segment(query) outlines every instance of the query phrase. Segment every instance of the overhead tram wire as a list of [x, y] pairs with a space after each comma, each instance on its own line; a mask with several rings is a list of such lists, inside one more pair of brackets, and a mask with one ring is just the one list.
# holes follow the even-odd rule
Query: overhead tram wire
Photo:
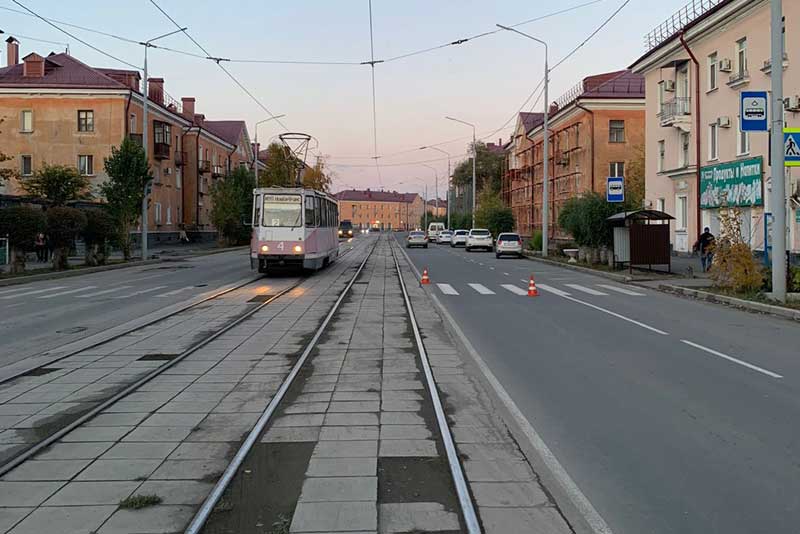
[[382, 187], [382, 179], [379, 161], [377, 135], [377, 120], [376, 97], [375, 70], [374, 47], [373, 15], [372, 10], [372, 0], [368, 0], [369, 12], [370, 53], [371, 80], [372, 96], [373, 141], [373, 157], [379, 185]]
[[139, 45], [138, 41], [117, 35], [86, 27], [66, 22], [37, 15], [30, 12], [23, 11], [4, 6], [0, 6], [0, 10], [2, 10], [27, 16], [37, 18], [49, 23], [54, 23], [73, 28], [109, 37], [132, 44]]

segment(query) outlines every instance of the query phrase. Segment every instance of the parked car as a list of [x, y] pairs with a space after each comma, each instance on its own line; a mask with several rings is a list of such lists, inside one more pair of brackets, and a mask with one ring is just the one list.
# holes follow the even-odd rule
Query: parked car
[[473, 228], [469, 232], [466, 239], [465, 247], [467, 252], [480, 248], [491, 251], [493, 250], [493, 241], [491, 233], [488, 229], [477, 229]]
[[452, 248], [459, 246], [459, 245], [464, 246], [466, 245], [466, 239], [468, 234], [468, 230], [459, 229], [461, 230], [456, 230], [453, 234], [450, 245]]
[[513, 255], [519, 258], [522, 258], [522, 240], [519, 234], [515, 233], [502, 233], [498, 235], [496, 242], [495, 249], [496, 258], [499, 258], [503, 255]]
[[408, 234], [406, 242], [406, 248], [419, 247], [428, 248], [428, 239], [423, 231], [413, 231]]
[[439, 222], [431, 222], [428, 227], [428, 237], [430, 241], [435, 243], [438, 242], [438, 235], [441, 231], [446, 230], [444, 224]]
[[440, 244], [451, 244], [453, 236], [453, 232], [449, 230], [444, 230], [439, 232], [437, 242]]

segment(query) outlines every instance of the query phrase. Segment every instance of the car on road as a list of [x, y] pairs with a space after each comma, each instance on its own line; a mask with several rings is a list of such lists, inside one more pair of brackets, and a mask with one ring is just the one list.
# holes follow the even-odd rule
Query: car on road
[[433, 222], [428, 225], [428, 237], [431, 242], [438, 242], [438, 236], [440, 232], [445, 230], [444, 224], [439, 222]]
[[522, 258], [522, 240], [519, 234], [515, 233], [500, 233], [497, 238], [495, 248], [495, 254], [498, 259], [503, 255], [513, 255], [519, 258]]
[[453, 236], [453, 232], [449, 230], [444, 230], [440, 232], [439, 231], [437, 243], [442, 244], [451, 244]]
[[488, 229], [480, 229], [472, 228], [469, 232], [466, 238], [465, 248], [467, 252], [477, 249], [484, 249], [492, 252], [494, 244], [491, 233]]
[[354, 232], [352, 222], [349, 220], [341, 220], [338, 231], [338, 237], [342, 239], [346, 239], [354, 236]]
[[466, 239], [469, 231], [462, 229], [453, 232], [453, 235], [451, 241], [450, 246], [454, 248], [460, 245], [465, 247], [466, 243]]
[[406, 242], [406, 248], [419, 247], [428, 248], [428, 240], [424, 231], [413, 231], [408, 234]]

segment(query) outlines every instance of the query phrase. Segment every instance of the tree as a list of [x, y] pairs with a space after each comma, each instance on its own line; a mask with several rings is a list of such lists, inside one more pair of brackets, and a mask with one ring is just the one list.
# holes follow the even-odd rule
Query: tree
[[296, 184], [298, 165], [297, 159], [291, 154], [288, 148], [281, 144], [277, 143], [271, 143], [267, 148], [267, 155], [266, 168], [259, 176], [258, 183], [260, 187], [290, 187]]
[[[486, 145], [481, 142], [477, 142], [476, 177], [476, 186], [479, 193], [486, 188], [493, 192], [499, 192], [501, 187], [502, 175], [502, 168], [504, 159], [504, 155], [490, 151]], [[453, 174], [453, 182], [458, 185], [471, 187], [472, 181], [472, 156], [470, 158], [459, 163], [455, 168]], [[470, 147], [470, 154], [472, 151], [472, 147]]]
[[252, 195], [253, 173], [245, 168], [239, 167], [223, 180], [218, 181], [211, 190], [212, 204], [211, 220], [218, 230], [221, 239], [232, 245], [246, 243], [250, 236], [250, 229], [244, 222], [251, 217], [253, 196]]
[[28, 194], [48, 200], [56, 206], [64, 206], [68, 201], [92, 198], [89, 189], [89, 178], [80, 174], [78, 170], [74, 167], [62, 165], [45, 165], [32, 176], [22, 180], [21, 186]]
[[107, 259], [109, 243], [116, 234], [116, 228], [115, 221], [105, 209], [92, 208], [84, 210], [84, 214], [87, 222], [82, 234], [85, 244], [85, 264], [91, 266], [104, 265]]
[[624, 204], [609, 203], [602, 195], [592, 192], [579, 197], [575, 197], [566, 201], [559, 212], [558, 223], [560, 227], [570, 233], [575, 242], [579, 246], [596, 248], [613, 245], [613, 228], [606, 219], [617, 212], [625, 210], [628, 206]]
[[46, 221], [44, 213], [41, 209], [24, 206], [14, 206], [0, 209], [0, 236], [8, 236], [12, 260], [11, 273], [21, 273], [25, 271], [26, 253], [35, 250], [36, 235], [46, 232]]
[[[13, 168], [0, 168], [0, 185], [13, 177], [16, 177], [17, 174]], [[0, 163], [3, 163], [7, 161], [11, 161], [13, 157], [6, 154], [0, 149]], [[4, 118], [0, 118], [0, 126], [5, 120]]]
[[328, 191], [332, 182], [332, 177], [330, 171], [326, 171], [324, 162], [320, 157], [314, 167], [308, 167], [303, 171], [302, 181], [303, 187], [309, 188], [321, 191]]
[[755, 259], [750, 248], [744, 240], [741, 227], [741, 212], [739, 208], [723, 206], [719, 213], [720, 225], [720, 234], [712, 246], [713, 262], [710, 271], [710, 276], [716, 286], [738, 292], [756, 291], [761, 288], [764, 280], [764, 274], [761, 267]]
[[632, 209], [639, 209], [642, 205], [645, 195], [645, 149], [643, 145], [638, 145], [634, 147], [634, 155], [628, 163], [627, 169], [625, 173], [625, 196]]
[[479, 202], [479, 206], [476, 212], [476, 226], [489, 229], [493, 236], [497, 237], [500, 233], [512, 231], [514, 228], [514, 220], [512, 210], [504, 205], [498, 193], [486, 190], [480, 195]]
[[109, 177], [108, 181], [101, 185], [101, 191], [106, 200], [108, 211], [115, 223], [115, 241], [122, 250], [125, 260], [129, 260], [131, 255], [131, 243], [130, 230], [140, 217], [145, 185], [153, 177], [150, 173], [149, 164], [143, 148], [126, 136], [119, 148], [112, 147], [112, 156], [104, 160], [104, 168]]
[[68, 268], [68, 255], [74, 241], [79, 234], [84, 231], [87, 223], [86, 217], [82, 211], [76, 208], [62, 207], [52, 207], [46, 211], [47, 227], [47, 234], [54, 249], [52, 261], [54, 270], [64, 270]]

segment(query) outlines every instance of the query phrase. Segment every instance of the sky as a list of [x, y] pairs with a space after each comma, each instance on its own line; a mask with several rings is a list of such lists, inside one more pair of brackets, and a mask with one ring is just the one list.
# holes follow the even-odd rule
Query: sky
[[[449, 115], [476, 125], [478, 136], [489, 142], [506, 141], [516, 121], [510, 120], [543, 77], [544, 49], [539, 43], [504, 30], [457, 45], [375, 65], [376, 126], [374, 131], [370, 65], [314, 65], [306, 64], [222, 63], [260, 104], [250, 97], [212, 61], [152, 48], [148, 56], [149, 76], [165, 78], [165, 91], [178, 100], [185, 95], [197, 98], [196, 111], [213, 120], [245, 119], [252, 139], [255, 123], [273, 115], [286, 114], [280, 121], [290, 130], [314, 136], [315, 153], [322, 155], [334, 178], [333, 189], [365, 188], [420, 192], [427, 182], [429, 196], [433, 198], [437, 172], [440, 198], [446, 197], [447, 157], [423, 146], [435, 145], [451, 154], [452, 167], [465, 158], [472, 133], [471, 127], [444, 119]], [[370, 60], [369, 0], [226, 0], [155, 0], [214, 57], [248, 60], [279, 60], [358, 63]], [[497, 29], [495, 24], [510, 25], [588, 3], [592, 0], [505, 0], [501, 2], [466, 0], [372, 0], [374, 60], [386, 59]], [[551, 73], [550, 96], [551, 101], [589, 75], [625, 68], [644, 52], [643, 36], [683, 6], [688, 0], [630, 0], [618, 15], [586, 45]], [[44, 17], [107, 32], [139, 42], [176, 29], [149, 0], [18, 0]], [[517, 27], [549, 43], [551, 66], [577, 46], [619, 7], [625, 0], [600, 0], [588, 5]], [[129, 68], [35, 18], [9, 10], [23, 10], [11, 0], [0, 1], [0, 29], [19, 38], [22, 55], [64, 50], [62, 45], [38, 42], [30, 38], [69, 44], [71, 54], [91, 66]], [[143, 46], [61, 25], [77, 38], [133, 65], [143, 65]], [[158, 41], [162, 45], [197, 55], [203, 52], [183, 34], [177, 34]], [[274, 141], [283, 129], [275, 120], [259, 125], [259, 143]], [[522, 110], [531, 111], [532, 100]], [[544, 109], [541, 99], [535, 109]]]

